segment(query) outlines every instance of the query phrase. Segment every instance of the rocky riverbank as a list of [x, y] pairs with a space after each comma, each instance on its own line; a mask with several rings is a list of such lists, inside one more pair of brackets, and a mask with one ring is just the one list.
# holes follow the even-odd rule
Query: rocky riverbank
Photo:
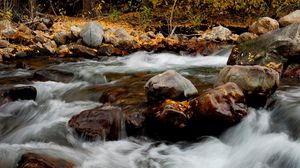
[[[98, 97], [101, 106], [86, 110], [78, 111], [76, 115], [71, 116], [65, 126], [74, 138], [86, 141], [106, 140], [111, 141], [122, 139], [121, 130], [125, 129], [128, 136], [146, 135], [156, 139], [173, 141], [184, 140], [194, 140], [201, 136], [210, 135], [218, 136], [227, 129], [242, 121], [249, 113], [249, 108], [265, 108], [268, 99], [274, 94], [280, 83], [280, 77], [299, 78], [300, 56], [299, 39], [300, 29], [299, 10], [295, 12], [277, 21], [270, 18], [261, 18], [250, 26], [249, 31], [240, 35], [236, 35], [226, 28], [219, 26], [198, 35], [199, 37], [190, 39], [178, 36], [163, 37], [161, 34], [152, 32], [141, 33], [118, 28], [104, 28], [98, 21], [83, 23], [79, 25], [73, 25], [59, 24], [65, 29], [57, 28], [59, 22], [53, 22], [49, 19], [43, 18], [37, 22], [35, 26], [22, 24], [16, 26], [11, 23], [3, 21], [1, 33], [5, 40], [1, 40], [1, 54], [3, 62], [15, 58], [42, 55], [65, 57], [71, 57], [98, 58], [102, 56], [119, 55], [124, 55], [141, 50], [147, 50], [157, 52], [166, 51], [179, 53], [184, 52], [195, 54], [210, 54], [217, 50], [220, 44], [237, 44], [233, 50], [228, 61], [229, 66], [224, 67], [220, 72], [215, 86], [205, 90], [198, 90], [190, 80], [173, 70], [169, 70], [156, 75], [144, 82], [145, 95], [139, 95], [140, 102], [131, 104], [121, 105], [117, 102], [126, 102], [121, 95], [129, 93], [126, 89], [119, 88], [114, 90], [108, 90]], [[17, 167], [73, 167], [74, 163], [50, 156], [29, 153], [22, 155]], [[0, 104], [4, 105], [10, 102], [20, 100], [36, 100], [37, 90], [32, 86], [6, 88], [1, 95]]]

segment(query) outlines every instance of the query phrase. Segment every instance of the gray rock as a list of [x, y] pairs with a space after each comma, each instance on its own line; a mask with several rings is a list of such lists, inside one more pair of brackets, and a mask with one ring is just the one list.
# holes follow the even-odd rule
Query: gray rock
[[71, 35], [72, 34], [63, 31], [61, 32], [55, 33], [53, 38], [55, 42], [59, 45], [63, 45], [66, 44]]
[[71, 28], [70, 28], [72, 36], [76, 37], [74, 38], [79, 38], [81, 30], [82, 30], [80, 27], [76, 26], [71, 26]]
[[85, 25], [81, 31], [80, 36], [83, 40], [83, 41], [87, 46], [92, 47], [98, 47], [102, 42], [104, 33], [103, 29], [98, 23], [94, 22], [90, 22]]
[[244, 32], [246, 33], [243, 33], [239, 36], [238, 41], [239, 42], [243, 42], [248, 41], [254, 39], [258, 37], [256, 34], [248, 32]]
[[279, 19], [279, 23], [281, 26], [285, 26], [295, 23], [300, 23], [300, 10], [295, 10], [297, 11], [292, 12], [285, 16]]
[[233, 33], [227, 28], [222, 26], [216, 26], [218, 27], [213, 27], [212, 29], [213, 39], [224, 41], [228, 40], [231, 37], [229, 36]]
[[300, 27], [300, 23], [297, 23], [265, 34], [252, 40], [241, 43], [233, 49], [227, 63], [229, 65], [262, 65], [273, 68], [279, 72], [281, 72], [284, 65], [290, 61], [297, 59], [300, 54], [300, 43], [299, 39]]
[[275, 30], [279, 28], [279, 23], [275, 20], [271, 18], [267, 17], [263, 17], [261, 18], [252, 24], [249, 28], [249, 32], [259, 35]]
[[178, 100], [185, 99], [198, 94], [198, 92], [194, 85], [187, 79], [175, 71], [173, 70], [169, 70], [161, 74], [159, 74], [151, 78], [145, 85], [145, 90], [147, 97], [148, 101], [158, 101], [168, 99]]
[[279, 85], [279, 73], [272, 69], [262, 66], [257, 65], [253, 66], [244, 66], [237, 65], [233, 66], [228, 66], [222, 69], [219, 74], [219, 78], [217, 84], [220, 85], [230, 82], [236, 83], [242, 90], [246, 97], [247, 102], [251, 106], [257, 107], [265, 105], [268, 96], [274, 93]]

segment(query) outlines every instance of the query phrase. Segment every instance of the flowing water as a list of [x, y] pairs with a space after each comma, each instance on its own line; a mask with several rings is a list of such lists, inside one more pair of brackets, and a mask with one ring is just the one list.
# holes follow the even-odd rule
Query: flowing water
[[[121, 140], [105, 142], [104, 141], [88, 142], [73, 136], [67, 125], [68, 119], [84, 110], [100, 106], [99, 97], [107, 88], [124, 88], [129, 91], [122, 104], [139, 103], [145, 101], [143, 87], [146, 81], [156, 74], [168, 69], [175, 69], [193, 82], [200, 91], [212, 87], [217, 78], [218, 71], [225, 66], [230, 50], [227, 49], [213, 55], [205, 57], [199, 56], [179, 56], [165, 53], [157, 54], [141, 52], [125, 57], [109, 57], [99, 61], [85, 60], [66, 62], [57, 62], [44, 59], [37, 62], [27, 62], [31, 68], [23, 69], [16, 69], [9, 66], [2, 66], [0, 73], [0, 87], [3, 88], [15, 85], [31, 85], [37, 88], [38, 93], [36, 101], [21, 101], [11, 102], [0, 107], [0, 168], [13, 168], [22, 154], [30, 152], [45, 154], [69, 160], [83, 168], [216, 168], [300, 168], [300, 142], [298, 138], [300, 134], [300, 83], [284, 81], [271, 100], [269, 108], [250, 109], [250, 113], [242, 122], [226, 131], [219, 137], [203, 137], [195, 142], [180, 142], [171, 144], [152, 140], [146, 137], [128, 137], [124, 136]], [[33, 75], [34, 71], [46, 74], [43, 78]]]

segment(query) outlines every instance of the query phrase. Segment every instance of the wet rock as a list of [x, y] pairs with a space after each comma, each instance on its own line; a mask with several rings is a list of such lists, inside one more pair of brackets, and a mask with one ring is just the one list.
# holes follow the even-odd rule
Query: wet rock
[[296, 58], [300, 53], [300, 44], [298, 35], [300, 31], [300, 24], [294, 24], [274, 31], [260, 36], [260, 37], [254, 39], [243, 43], [240, 43], [237, 47], [233, 48], [232, 52], [228, 60], [227, 65], [263, 65], [272, 68], [281, 73], [284, 65], [289, 62], [293, 62], [292, 60]]
[[279, 24], [282, 26], [287, 26], [294, 23], [300, 23], [300, 10], [295, 10], [297, 11], [294, 11], [283, 17], [279, 19]]
[[57, 46], [55, 42], [56, 41], [50, 41], [45, 43], [44, 42], [43, 46], [47, 51], [48, 53], [55, 54], [56, 50], [57, 50]]
[[241, 66], [238, 65], [234, 66], [228, 66], [224, 68], [220, 71], [219, 76], [218, 84], [224, 84], [228, 82], [232, 82], [237, 84], [242, 90], [246, 97], [247, 103], [249, 106], [256, 107], [260, 107], [265, 105], [268, 97], [273, 94], [279, 85], [279, 73], [272, 69], [262, 66], [254, 65], [256, 66]]
[[52, 69], [42, 69], [34, 72], [33, 76], [33, 80], [42, 81], [52, 81], [63, 82], [67, 83], [72, 81], [74, 76], [73, 73], [65, 71]]
[[247, 41], [252, 40], [258, 37], [256, 34], [248, 32], [244, 32], [246, 33], [242, 33], [239, 37], [238, 42], [243, 42]]
[[67, 41], [71, 38], [71, 34], [66, 32], [57, 32], [59, 33], [55, 33], [53, 37], [54, 41], [59, 45], [63, 45], [67, 43]]
[[[188, 125], [193, 115], [193, 111], [191, 111], [190, 105], [188, 101], [184, 101], [180, 102], [167, 99], [157, 108], [153, 108], [147, 112], [147, 129], [151, 137], [152, 136], [157, 137], [162, 139], [175, 140], [183, 140], [189, 136], [188, 133]], [[195, 134], [197, 134], [196, 131]]]
[[194, 96], [198, 94], [198, 92], [194, 85], [187, 79], [175, 71], [173, 70], [169, 70], [165, 72], [157, 75], [151, 78], [145, 85], [145, 90], [148, 101], [159, 101], [167, 99], [171, 99], [175, 100], [186, 99], [190, 97]]
[[263, 17], [261, 18], [252, 24], [249, 28], [249, 32], [259, 35], [275, 30], [279, 28], [279, 23], [275, 20], [271, 18], [267, 17]]
[[225, 84], [209, 90], [203, 93], [198, 97], [194, 99], [190, 102], [190, 106], [194, 113], [193, 116], [193, 120], [195, 121], [194, 125], [196, 132], [201, 132], [201, 134], [206, 135], [218, 134], [227, 128], [236, 124], [242, 120], [248, 113], [247, 107], [244, 95], [241, 89], [234, 83], [229, 82]]
[[95, 58], [97, 54], [97, 50], [92, 49], [78, 44], [72, 44], [68, 46], [70, 53], [71, 51], [71, 56], [80, 57], [91, 58]]
[[94, 22], [89, 22], [91, 23], [87, 23], [83, 28], [80, 33], [80, 36], [85, 44], [90, 47], [97, 47], [101, 45], [103, 38], [104, 33], [103, 29], [98, 23]]
[[300, 64], [290, 64], [284, 72], [283, 75], [284, 78], [295, 79], [300, 79]]
[[27, 52], [23, 51], [18, 51], [15, 53], [15, 57], [18, 58], [23, 58], [28, 56]]
[[7, 41], [5, 40], [1, 40], [0, 38], [0, 48], [6, 48], [11, 44]]
[[18, 168], [73, 168], [74, 166], [74, 164], [69, 161], [64, 160], [59, 158], [55, 158], [50, 156], [32, 153], [25, 153], [27, 154], [23, 154], [18, 162], [17, 167]]
[[126, 94], [128, 94], [128, 91], [126, 89], [122, 88], [112, 88], [114, 89], [109, 89], [103, 92], [103, 93], [100, 98], [100, 102], [103, 103], [108, 103], [113, 104], [111, 103], [116, 103], [121, 95]]
[[74, 129], [75, 131], [79, 136], [92, 141], [99, 139], [110, 140], [118, 140], [120, 137], [121, 131], [121, 127], [122, 113], [120, 108], [118, 108], [110, 106], [107, 106], [103, 107], [99, 107], [91, 110], [87, 110], [82, 112], [79, 114], [74, 116], [70, 119], [68, 123], [70, 127]]
[[49, 30], [48, 29], [47, 26], [43, 23], [38, 23], [36, 27], [36, 30], [45, 31]]
[[18, 63], [17, 61], [15, 68], [20, 69], [26, 69], [28, 67], [27, 64], [21, 61], [19, 61]]
[[3, 92], [2, 96], [9, 99], [10, 100], [14, 101], [21, 100], [35, 100], [37, 95], [37, 91], [35, 87], [31, 86], [23, 86], [21, 87], [16, 87], [8, 89], [4, 91]]
[[139, 106], [129, 106], [124, 108], [123, 110], [126, 114], [125, 122], [126, 132], [128, 136], [131, 136], [142, 135], [145, 133], [146, 121], [146, 116], [145, 114], [148, 109], [148, 108], [142, 105], [137, 105]]

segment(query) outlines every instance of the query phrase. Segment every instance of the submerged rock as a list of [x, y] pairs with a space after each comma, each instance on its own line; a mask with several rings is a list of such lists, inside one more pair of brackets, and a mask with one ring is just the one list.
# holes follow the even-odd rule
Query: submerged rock
[[229, 82], [233, 82], [237, 84], [242, 90], [246, 96], [247, 104], [251, 106], [256, 107], [264, 106], [266, 102], [268, 97], [273, 94], [279, 85], [279, 73], [272, 69], [262, 66], [241, 66], [235, 65], [237, 66], [228, 66], [222, 69], [219, 74], [219, 79], [217, 83], [220, 85]]
[[268, 67], [272, 68], [281, 73], [284, 66], [291, 60], [296, 60], [300, 54], [300, 43], [299, 39], [300, 27], [300, 23], [296, 24], [293, 24], [284, 28], [273, 31], [265, 34], [255, 39], [242, 43], [240, 43], [237, 47], [233, 48], [232, 52], [228, 60], [227, 65], [264, 65]]
[[279, 19], [279, 22], [281, 26], [287, 26], [294, 23], [300, 23], [300, 10], [295, 10], [297, 11], [294, 11], [283, 17]]
[[0, 100], [0, 106], [4, 104], [8, 103], [12, 101], [23, 100], [35, 100], [37, 95], [37, 89], [32, 86], [24, 86], [20, 87], [15, 87], [6, 89], [1, 91]]
[[187, 79], [175, 71], [173, 70], [169, 70], [165, 72], [157, 75], [151, 78], [145, 85], [145, 90], [148, 101], [159, 101], [167, 99], [179, 100], [188, 98], [194, 96], [198, 94], [198, 92], [194, 85]]
[[259, 35], [275, 30], [279, 28], [279, 23], [275, 20], [271, 18], [267, 17], [263, 17], [259, 19], [255, 22], [249, 27], [249, 32]]
[[73, 168], [74, 166], [74, 164], [69, 161], [64, 160], [59, 158], [55, 158], [50, 156], [37, 154], [33, 153], [25, 153], [27, 154], [23, 154], [20, 160], [18, 161], [17, 168]]
[[85, 44], [90, 47], [97, 47], [101, 45], [103, 38], [104, 33], [103, 29], [98, 23], [94, 22], [89, 22], [91, 23], [87, 23], [83, 28], [80, 33], [80, 36]]
[[300, 64], [290, 64], [284, 72], [283, 75], [284, 78], [295, 79], [300, 79]]
[[225, 84], [209, 90], [203, 93], [198, 97], [194, 99], [190, 102], [191, 108], [194, 112], [193, 116], [194, 124], [195, 129], [203, 134], [217, 134], [221, 132], [227, 128], [234, 125], [243, 119], [248, 113], [245, 97], [241, 89], [234, 83], [230, 82]]
[[75, 130], [75, 131], [79, 136], [84, 138], [84, 139], [93, 141], [98, 139], [109, 140], [117, 140], [120, 138], [122, 123], [122, 112], [120, 108], [118, 108], [110, 106], [105, 106], [103, 107], [99, 107], [94, 109], [82, 111], [80, 114], [74, 116], [69, 120], [68, 125]]

